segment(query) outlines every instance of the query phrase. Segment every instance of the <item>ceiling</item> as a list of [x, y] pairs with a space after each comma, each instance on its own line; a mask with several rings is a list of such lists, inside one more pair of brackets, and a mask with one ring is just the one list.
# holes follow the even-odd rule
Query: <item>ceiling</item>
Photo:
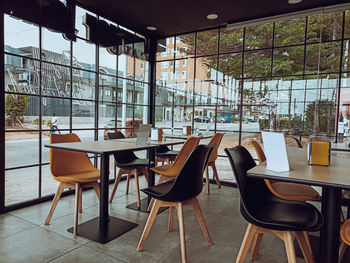
[[[82, 6], [96, 12], [110, 20], [146, 36], [158, 38], [178, 34], [224, 25], [236, 22], [240, 22], [277, 15], [309, 9], [345, 3], [349, 3], [349, 0], [303, 0], [301, 3], [290, 5], [287, 0], [210, 0], [203, 0], [199, 1], [189, 0], [177, 0], [173, 1], [157, 0], [128, 0], [124, 1], [112, 0], [77, 0]], [[218, 14], [217, 20], [207, 20], [207, 15], [213, 13]], [[152, 31], [146, 30], [147, 26], [157, 27], [157, 31]]]

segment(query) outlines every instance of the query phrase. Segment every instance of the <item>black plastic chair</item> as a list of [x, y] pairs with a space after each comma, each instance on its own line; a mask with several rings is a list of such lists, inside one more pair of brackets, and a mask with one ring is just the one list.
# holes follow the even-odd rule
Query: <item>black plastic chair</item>
[[162, 165], [164, 165], [164, 162], [171, 162], [175, 160], [177, 155], [179, 152], [180, 151], [176, 151], [170, 150], [168, 146], [167, 146], [164, 145], [157, 148], [156, 149], [156, 154], [155, 152], [156, 160], [156, 165], [158, 162], [162, 162]]
[[303, 147], [300, 141], [297, 137], [293, 136], [293, 138], [295, 141], [298, 147], [299, 148], [303, 148]]
[[273, 232], [284, 241], [288, 258], [288, 262], [295, 262], [295, 255], [293, 241], [291, 231], [295, 231], [296, 237], [300, 246], [306, 262], [313, 262], [312, 252], [308, 238], [307, 232], [320, 230], [323, 224], [323, 219], [321, 214], [313, 205], [303, 202], [282, 200], [271, 193], [264, 182], [263, 178], [246, 177], [246, 172], [250, 169], [256, 166], [255, 162], [249, 152], [243, 146], [237, 146], [230, 149], [226, 148], [225, 151], [228, 156], [237, 183], [241, 198], [240, 208], [242, 216], [249, 222], [236, 262], [244, 262], [247, 252], [254, 237], [254, 241], [250, 259], [255, 260], [259, 246], [264, 233]]
[[208, 162], [209, 156], [214, 146], [199, 145], [191, 153], [184, 164], [176, 179], [165, 182], [142, 190], [143, 192], [152, 197], [155, 201], [153, 205], [138, 245], [137, 250], [142, 251], [144, 243], [146, 240], [158, 211], [160, 207], [170, 207], [168, 229], [170, 233], [172, 230], [172, 220], [173, 208], [175, 207], [177, 210], [179, 226], [182, 262], [186, 262], [186, 251], [184, 225], [183, 210], [183, 205], [192, 205], [193, 207], [199, 222], [203, 233], [209, 245], [213, 245], [203, 217], [198, 201], [196, 197], [202, 192], [203, 186], [203, 173]]
[[[147, 168], [149, 163], [149, 159], [141, 159], [136, 156], [133, 151], [122, 151], [114, 154], [115, 160], [115, 164], [119, 169], [119, 171], [115, 181], [109, 202], [111, 203], [113, 199], [115, 194], [122, 175], [127, 173], [127, 180], [126, 193], [128, 195], [130, 178], [131, 174], [134, 174], [135, 178], [136, 191], [137, 195], [137, 207], [140, 208], [140, 197], [138, 177], [141, 173], [145, 175], [147, 182], [148, 180], [148, 175]], [[108, 132], [108, 139], [121, 139], [126, 137], [122, 133], [117, 131], [118, 132], [112, 133]]]

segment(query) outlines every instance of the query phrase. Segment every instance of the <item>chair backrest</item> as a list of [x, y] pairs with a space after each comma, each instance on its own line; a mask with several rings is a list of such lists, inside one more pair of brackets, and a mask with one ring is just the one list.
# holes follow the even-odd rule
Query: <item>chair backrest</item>
[[198, 145], [201, 138], [201, 137], [190, 136], [184, 143], [181, 148], [171, 168], [172, 170], [179, 171], [181, 170], [185, 162], [190, 154], [197, 145]]
[[[66, 175], [73, 174], [96, 169], [92, 164], [86, 153], [74, 151], [64, 150], [60, 149], [50, 148], [50, 169], [53, 176], [54, 177], [62, 176]], [[50, 133], [50, 144], [53, 143], [81, 142], [79, 138], [76, 134], [72, 133], [64, 134], [58, 134]]]
[[253, 140], [248, 143], [252, 146], [253, 146], [253, 147], [257, 154], [259, 161], [259, 163], [261, 163], [265, 161], [266, 159], [266, 157], [261, 147], [258, 142], [257, 142]]
[[222, 140], [224, 133], [217, 133], [213, 135], [209, 143], [209, 145], [215, 145], [212, 151], [208, 161], [210, 164], [210, 162], [214, 162], [217, 159], [218, 155], [218, 149]]
[[254, 217], [254, 211], [256, 207], [263, 203], [268, 199], [276, 199], [276, 197], [270, 192], [265, 183], [263, 179], [248, 177], [246, 175], [247, 171], [252, 168], [256, 166], [256, 164], [254, 160], [248, 151], [242, 146], [237, 146], [229, 149], [225, 147], [225, 151], [228, 157], [236, 180], [240, 194], [241, 198], [241, 208], [242, 214], [245, 218], [247, 220], [252, 223], [256, 223], [256, 219]]
[[[120, 165], [120, 166], [127, 163], [131, 162], [139, 158], [133, 153], [135, 152], [132, 151], [121, 151], [123, 152], [116, 153], [114, 154], [115, 160], [117, 166]], [[109, 139], [121, 139], [125, 138], [124, 134], [118, 131], [112, 133], [108, 132], [108, 134], [107, 132]]]
[[213, 150], [214, 146], [208, 145], [198, 145], [190, 154], [184, 164], [178, 175], [174, 181], [172, 186], [166, 194], [163, 196], [174, 201], [182, 201], [190, 199], [197, 196], [202, 192], [203, 186], [203, 174], [209, 160], [209, 156]]
[[303, 148], [303, 147], [300, 141], [297, 137], [293, 136], [293, 139], [296, 141], [298, 148]]
[[124, 134], [121, 132], [118, 131], [114, 132], [108, 132], [107, 135], [108, 133], [108, 138], [111, 139], [121, 139], [125, 138]]

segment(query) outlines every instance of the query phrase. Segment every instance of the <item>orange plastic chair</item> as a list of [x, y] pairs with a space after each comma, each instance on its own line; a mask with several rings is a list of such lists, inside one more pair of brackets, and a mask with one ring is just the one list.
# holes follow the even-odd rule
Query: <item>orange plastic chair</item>
[[218, 156], [218, 149], [222, 140], [224, 133], [217, 133], [213, 135], [209, 143], [209, 145], [213, 145], [215, 142], [215, 145], [211, 154], [209, 158], [207, 167], [206, 168], [206, 183], [207, 193], [210, 194], [209, 177], [209, 166], [212, 167], [213, 171], [213, 177], [215, 178], [218, 188], [221, 188], [221, 186], [217, 171], [215, 164], [215, 162]]
[[340, 232], [341, 241], [342, 241], [340, 245], [339, 252], [338, 262], [340, 263], [348, 247], [349, 245], [350, 247], [350, 219], [349, 219], [345, 221], [342, 226]]
[[182, 146], [180, 150], [173, 163], [168, 164], [151, 168], [154, 172], [160, 175], [159, 179], [158, 184], [168, 180], [174, 178], [178, 175], [189, 155], [193, 150], [199, 143], [201, 137], [190, 136], [185, 142]]
[[[288, 200], [301, 201], [313, 201], [320, 200], [321, 197], [316, 190], [314, 190], [311, 186], [307, 185], [299, 184], [295, 183], [283, 182], [276, 180], [270, 180], [264, 179], [269, 189], [273, 194], [282, 199]], [[252, 145], [256, 152], [260, 163], [264, 162], [266, 159], [265, 155], [262, 149], [259, 144], [255, 141], [251, 141], [249, 145]]]
[[[100, 198], [100, 188], [97, 180], [100, 180], [100, 171], [92, 165], [92, 164], [86, 153], [59, 149], [50, 148], [50, 167], [51, 173], [54, 179], [60, 182], [58, 189], [53, 200], [51, 208], [44, 224], [48, 225], [62, 193], [65, 188], [75, 188], [75, 209], [73, 233], [75, 235], [77, 234], [78, 216], [78, 211], [82, 213], [82, 189], [88, 187], [93, 187], [96, 193], [98, 198]], [[66, 134], [50, 134], [50, 143], [80, 142], [79, 137], [73, 133]]]

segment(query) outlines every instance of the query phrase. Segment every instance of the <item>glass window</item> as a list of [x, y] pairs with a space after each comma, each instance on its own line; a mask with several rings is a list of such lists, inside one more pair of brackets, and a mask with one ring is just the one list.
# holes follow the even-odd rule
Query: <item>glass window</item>
[[235, 29], [225, 28], [220, 30], [220, 53], [235, 52], [244, 50], [243, 49], [243, 29]]
[[218, 30], [216, 29], [214, 30], [199, 32], [197, 34], [197, 46], [196, 53], [197, 51], [197, 56], [209, 55], [216, 54], [218, 51]]
[[95, 64], [95, 58], [96, 46], [94, 45], [79, 39], [77, 39], [77, 41], [73, 43], [73, 66], [79, 68], [81, 68], [87, 70], [92, 70], [92, 71], [96, 70]]
[[[4, 15], [4, 21], [5, 49], [9, 49], [9, 52], [17, 54], [26, 55], [27, 53], [30, 57], [34, 57], [32, 52], [33, 48], [39, 48], [39, 27], [35, 25], [29, 23], [23, 22], [24, 21], [8, 15]], [[39, 53], [35, 53], [35, 58], [39, 59]]]
[[70, 65], [70, 41], [64, 39], [62, 34], [53, 32], [47, 29], [43, 28], [42, 31], [42, 49], [41, 53], [42, 59], [48, 62], [51, 62], [66, 65]]
[[285, 20], [276, 22], [275, 25], [275, 31], [274, 46], [286, 46], [300, 44], [304, 44], [305, 34], [306, 19], [304, 18], [297, 18], [295, 19]]
[[246, 30], [245, 49], [256, 49], [267, 48], [272, 47], [273, 31], [273, 23], [266, 23], [261, 25], [251, 26], [246, 28]]

